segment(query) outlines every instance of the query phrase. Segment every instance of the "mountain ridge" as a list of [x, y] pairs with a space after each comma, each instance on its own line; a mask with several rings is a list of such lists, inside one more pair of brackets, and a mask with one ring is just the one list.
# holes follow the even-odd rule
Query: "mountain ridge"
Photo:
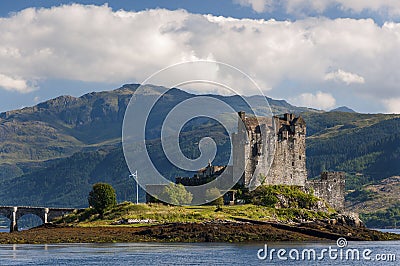
[[[0, 113], [0, 141], [5, 142], [8, 147], [1, 151], [11, 156], [0, 156], [1, 160], [12, 162], [13, 158], [7, 150], [11, 149], [26, 155], [25, 161], [38, 160], [46, 160], [56, 157], [60, 157], [64, 154], [71, 155], [75, 152], [91, 145], [100, 144], [111, 139], [115, 139], [114, 144], [121, 136], [122, 123], [126, 108], [131, 98], [140, 84], [126, 84], [121, 87], [112, 91], [94, 92], [85, 94], [79, 97], [65, 95], [54, 98], [31, 107]], [[293, 111], [300, 112], [308, 109], [295, 107], [286, 102], [271, 100], [273, 108], [280, 111]], [[175, 88], [167, 92], [177, 101], [196, 96]], [[150, 93], [161, 93], [157, 86], [146, 86], [143, 95]], [[43, 146], [37, 144], [44, 142], [54, 151], [47, 154], [41, 153]], [[213, 96], [229, 102], [239, 102], [235, 97]], [[27, 151], [22, 149], [21, 142], [30, 147]], [[23, 130], [28, 127], [33, 129], [32, 134]], [[15, 159], [20, 162], [23, 158], [18, 155]], [[261, 96], [252, 96], [251, 99], [260, 99]], [[36, 137], [42, 135], [43, 141]], [[90, 131], [96, 131], [96, 136]]]

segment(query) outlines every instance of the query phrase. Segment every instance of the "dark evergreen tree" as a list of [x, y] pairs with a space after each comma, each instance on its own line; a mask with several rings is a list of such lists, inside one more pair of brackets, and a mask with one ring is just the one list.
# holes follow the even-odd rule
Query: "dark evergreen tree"
[[104, 183], [97, 183], [93, 185], [93, 187], [92, 191], [90, 191], [88, 199], [89, 205], [90, 206], [94, 208], [100, 215], [103, 215], [106, 210], [116, 205], [117, 204], [116, 199], [116, 194], [114, 189], [110, 184]]

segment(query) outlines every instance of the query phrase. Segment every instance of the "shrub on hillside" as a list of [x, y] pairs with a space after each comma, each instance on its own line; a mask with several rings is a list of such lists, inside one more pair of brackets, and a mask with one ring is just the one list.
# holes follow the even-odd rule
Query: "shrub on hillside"
[[252, 204], [271, 207], [290, 208], [301, 208], [310, 209], [314, 207], [320, 199], [316, 197], [310, 193], [306, 193], [296, 186], [280, 185], [275, 185], [271, 186], [261, 186], [249, 193], [249, 198]]

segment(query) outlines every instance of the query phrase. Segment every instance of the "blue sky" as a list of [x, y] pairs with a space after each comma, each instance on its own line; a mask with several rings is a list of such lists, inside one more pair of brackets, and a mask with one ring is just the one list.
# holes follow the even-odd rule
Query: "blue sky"
[[[79, 96], [87, 92], [114, 89], [125, 83], [141, 82], [155, 72], [169, 65], [189, 60], [210, 59], [230, 64], [249, 74], [260, 86], [265, 94], [274, 98], [285, 99], [294, 104], [328, 110], [342, 105], [346, 105], [360, 112], [371, 112], [400, 113], [400, 1], [392, 0], [286, 0], [282, 1], [262, 0], [150, 1], [37, 1], [15, 0], [1, 2], [0, 11], [0, 60], [0, 111], [16, 109], [65, 94]], [[242, 94], [252, 94], [244, 88], [238, 88]]]
[[[132, 11], [137, 11], [156, 8], [177, 9], [184, 9], [192, 13], [207, 14], [212, 14], [220, 16], [240, 18], [245, 18], [266, 19], [273, 18], [277, 20], [292, 20], [306, 16], [318, 16], [322, 15], [331, 18], [342, 18], [346, 17], [359, 18], [373, 18], [375, 22], [381, 24], [386, 20], [387, 16], [383, 15], [379, 12], [373, 12], [367, 9], [360, 12], [354, 12], [350, 10], [343, 10], [339, 8], [329, 7], [322, 13], [311, 9], [305, 14], [296, 14], [285, 12], [284, 6], [279, 6], [272, 10], [266, 10], [263, 12], [256, 12], [251, 6], [240, 4], [240, 1], [224, 0], [204, 0], [200, 1], [196, 0], [187, 0], [183, 1], [171, 0], [145, 1], [141, 0], [123, 1], [114, 0], [104, 1], [67, 1], [45, 0], [38, 1], [16, 0], [11, 1], [3, 1], [0, 10], [0, 16], [7, 16], [12, 12], [17, 12], [23, 9], [31, 7], [38, 7], [49, 8], [53, 6], [66, 5], [73, 3], [80, 3], [86, 5], [101, 5], [108, 4], [114, 11], [121, 9]], [[397, 17], [389, 17], [392, 21]]]

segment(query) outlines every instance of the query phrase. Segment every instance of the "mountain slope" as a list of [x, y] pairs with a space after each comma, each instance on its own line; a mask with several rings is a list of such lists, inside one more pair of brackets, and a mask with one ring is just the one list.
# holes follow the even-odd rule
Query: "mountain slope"
[[119, 199], [128, 199], [132, 200], [132, 197], [127, 198], [126, 195], [133, 195], [133, 181], [128, 178], [129, 172], [123, 157], [122, 150], [118, 149], [112, 149], [87, 152], [79, 152], [67, 158], [54, 161], [47, 167], [22, 176], [15, 179], [11, 182], [3, 183], [2, 188], [0, 195], [2, 205], [24, 205], [60, 207], [64, 206], [79, 207], [87, 207], [87, 196], [94, 183], [102, 181], [112, 184], [117, 191]]
[[374, 180], [380, 180], [400, 173], [400, 168], [398, 164], [392, 163], [400, 159], [398, 153], [400, 146], [400, 115], [384, 115], [380, 114], [374, 115], [366, 114], [334, 113], [330, 113], [315, 114], [317, 113], [303, 115], [307, 123], [308, 138], [307, 139], [307, 165], [310, 178], [316, 176], [323, 170], [331, 170], [362, 173], [365, 176]]

